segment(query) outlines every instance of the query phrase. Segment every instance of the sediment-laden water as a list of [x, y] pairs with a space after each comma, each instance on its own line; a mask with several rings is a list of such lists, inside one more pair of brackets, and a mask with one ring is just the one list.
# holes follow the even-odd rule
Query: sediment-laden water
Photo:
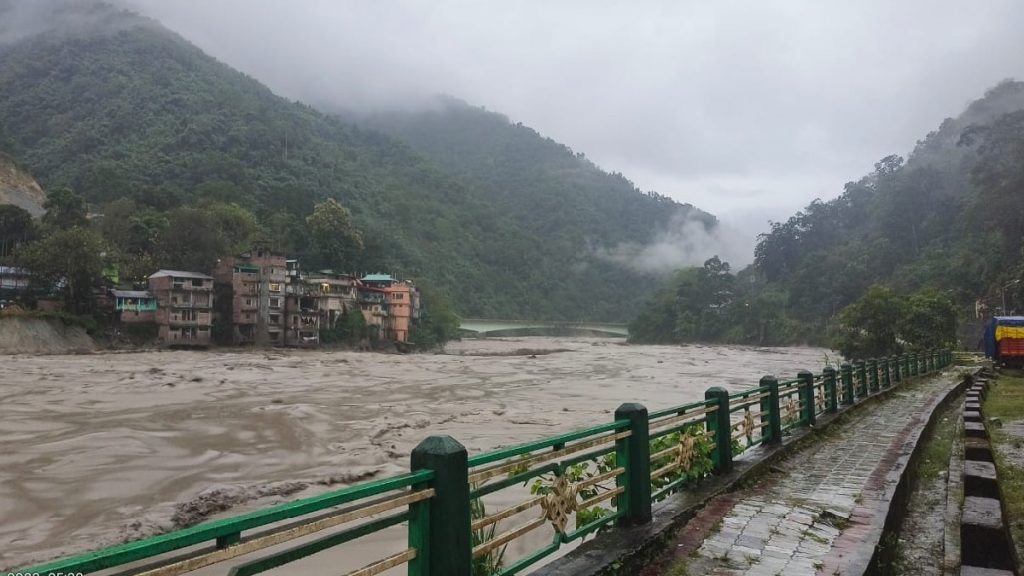
[[[816, 348], [759, 348], [720, 346], [627, 346], [617, 339], [522, 338], [465, 341], [449, 345], [445, 354], [395, 355], [328, 351], [202, 352], [179, 351], [65, 356], [5, 356], [0, 363], [0, 568], [9, 568], [108, 545], [407, 470], [410, 450], [429, 434], [451, 434], [474, 453], [609, 421], [620, 403], [635, 400], [653, 409], [699, 400], [708, 386], [719, 385], [732, 389], [752, 388], [762, 374], [792, 375], [802, 368], [819, 369], [829, 352]], [[328, 561], [333, 574], [362, 565], [405, 536], [395, 531], [368, 539], [357, 551]]]

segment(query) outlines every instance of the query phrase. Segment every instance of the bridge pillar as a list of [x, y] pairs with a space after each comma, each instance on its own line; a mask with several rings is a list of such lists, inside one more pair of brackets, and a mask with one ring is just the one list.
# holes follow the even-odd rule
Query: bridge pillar
[[826, 366], [823, 371], [823, 376], [826, 400], [826, 413], [837, 413], [838, 408], [837, 372], [832, 366]]
[[764, 422], [764, 415], [767, 410], [767, 435], [763, 426], [762, 428], [762, 438], [767, 437], [767, 442], [777, 444], [782, 443], [782, 431], [779, 392], [779, 384], [777, 378], [769, 375], [761, 378], [760, 383], [760, 387], [768, 389], [768, 397], [762, 400], [761, 404], [762, 422]]
[[650, 462], [650, 449], [648, 411], [646, 407], [637, 403], [624, 403], [616, 410], [614, 416], [615, 420], [628, 420], [631, 436], [616, 441], [616, 462], [625, 468], [625, 472], [616, 478], [618, 486], [622, 486], [626, 489], [618, 498], [618, 510], [624, 511], [617, 521], [618, 526], [632, 526], [650, 522], [652, 518]]
[[716, 411], [707, 414], [705, 422], [707, 432], [714, 432], [716, 451], [713, 458], [716, 473], [722, 474], [731, 472], [733, 467], [732, 460], [732, 435], [729, 404], [729, 392], [721, 387], [711, 387], [705, 391], [705, 400], [715, 402]]
[[814, 426], [815, 420], [816, 407], [814, 389], [814, 374], [806, 370], [802, 370], [798, 372], [797, 378], [800, 382], [799, 386], [803, 412], [802, 419], [808, 426]]
[[433, 575], [458, 576], [471, 576], [472, 564], [471, 520], [468, 475], [468, 456], [466, 448], [450, 436], [429, 436], [413, 449], [411, 456], [411, 470], [416, 471], [426, 469], [434, 471], [434, 478], [431, 485], [435, 491], [427, 515], [425, 531], [426, 549], [430, 554], [424, 563], [427, 567], [422, 573]]
[[841, 375], [843, 391], [843, 399], [842, 404], [846, 405], [850, 405], [854, 403], [853, 367], [850, 363], [843, 363], [841, 366]]

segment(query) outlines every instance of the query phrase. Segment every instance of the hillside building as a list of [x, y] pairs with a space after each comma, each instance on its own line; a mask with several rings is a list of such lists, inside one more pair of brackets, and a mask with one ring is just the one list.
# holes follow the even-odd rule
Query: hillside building
[[161, 342], [171, 345], [184, 345], [205, 346], [210, 343], [214, 300], [213, 289], [213, 278], [207, 275], [194, 272], [169, 270], [160, 270], [148, 277], [149, 291], [155, 298], [157, 304], [154, 314], [158, 329], [158, 336]]
[[110, 302], [114, 320], [123, 323], [148, 323], [156, 321], [156, 313], [158, 309], [158, 301], [156, 296], [148, 291], [120, 290], [115, 289], [108, 292]]
[[288, 266], [286, 258], [258, 245], [250, 251], [237, 256], [223, 259], [216, 265], [214, 275], [221, 304], [218, 308], [218, 322], [230, 327], [230, 343], [237, 345], [281, 346], [285, 344], [286, 310], [286, 290]]

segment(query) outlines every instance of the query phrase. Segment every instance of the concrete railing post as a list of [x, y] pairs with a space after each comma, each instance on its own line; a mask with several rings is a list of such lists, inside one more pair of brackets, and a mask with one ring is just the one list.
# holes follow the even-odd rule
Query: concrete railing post
[[843, 394], [842, 405], [852, 405], [854, 401], [853, 366], [849, 363], [843, 363], [841, 366], [841, 375]]
[[729, 405], [729, 392], [721, 387], [713, 387], [706, 390], [705, 395], [706, 400], [715, 402], [716, 410], [707, 414], [705, 424], [707, 432], [714, 432], [715, 452], [713, 459], [716, 473], [722, 474], [732, 472], [732, 435]]
[[617, 485], [626, 489], [619, 497], [617, 509], [623, 513], [616, 522], [620, 526], [632, 526], [650, 522], [652, 517], [651, 504], [650, 448], [648, 412], [646, 407], [637, 403], [624, 403], [616, 410], [614, 416], [615, 420], [628, 420], [631, 433], [629, 437], [618, 440], [616, 446], [617, 462], [624, 463], [625, 472], [617, 477]]
[[814, 426], [816, 413], [814, 386], [814, 374], [806, 370], [801, 370], [797, 376], [799, 383], [802, 408], [803, 413], [801, 418], [807, 426]]
[[472, 569], [471, 521], [468, 474], [468, 456], [465, 447], [450, 436], [430, 436], [414, 448], [411, 455], [411, 470], [428, 470], [434, 471], [434, 478], [431, 484], [435, 492], [429, 506], [426, 538], [429, 555], [424, 573], [433, 575], [470, 576]]
[[836, 413], [838, 410], [837, 374], [835, 368], [828, 366], [823, 369], [823, 377], [825, 389], [826, 401], [826, 413]]
[[[777, 379], [773, 376], [763, 376], [760, 381], [760, 387], [764, 387], [768, 389], [769, 396], [764, 400], [767, 400], [768, 416], [768, 442], [778, 444], [782, 441], [780, 401], [779, 396], [779, 384]], [[762, 414], [765, 405], [762, 401]], [[762, 428], [762, 433], [764, 432], [764, 428]]]

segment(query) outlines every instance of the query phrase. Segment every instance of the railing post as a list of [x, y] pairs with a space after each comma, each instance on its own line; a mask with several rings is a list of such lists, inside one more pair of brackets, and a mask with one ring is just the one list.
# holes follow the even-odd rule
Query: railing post
[[867, 361], [867, 367], [869, 378], [869, 388], [871, 393], [879, 392], [879, 384], [878, 363], [877, 359], [873, 358]]
[[899, 358], [896, 354], [890, 357], [890, 361], [892, 365], [892, 373], [891, 375], [893, 383], [897, 383], [901, 382], [901, 368]]
[[[760, 379], [759, 387], [767, 387], [769, 392], [768, 405], [769, 443], [780, 444], [782, 440], [780, 403], [779, 396], [779, 387], [778, 380], [773, 376], [765, 376]], [[764, 405], [762, 402], [762, 413]]]
[[798, 372], [797, 378], [800, 382], [800, 394], [803, 405], [802, 409], [803, 413], [802, 418], [808, 427], [813, 427], [815, 424], [815, 413], [816, 411], [814, 389], [814, 374], [806, 370], [802, 370]]
[[859, 360], [855, 362], [857, 377], [857, 395], [862, 398], [868, 395], [868, 388], [865, 361]]
[[705, 400], [714, 401], [717, 410], [706, 415], [705, 424], [707, 433], [713, 432], [716, 449], [713, 459], [716, 473], [722, 474], [732, 472], [732, 435], [729, 402], [729, 392], [721, 387], [711, 387], [705, 391]]
[[903, 379], [909, 378], [911, 375], [910, 371], [909, 358], [909, 354], [903, 353], [900, 357], [902, 364], [902, 375]]
[[426, 469], [435, 472], [432, 484], [435, 493], [430, 502], [426, 531], [428, 558], [423, 573], [433, 575], [470, 576], [472, 568], [471, 522], [468, 475], [468, 455], [465, 447], [450, 436], [429, 436], [413, 449], [411, 456], [411, 467], [413, 471]]
[[882, 387], [887, 388], [891, 387], [892, 383], [891, 364], [891, 358], [887, 356], [879, 360], [883, 363], [880, 383]]
[[842, 403], [845, 405], [850, 405], [854, 403], [853, 369], [852, 365], [849, 363], [843, 363], [841, 366], [841, 376], [843, 391], [843, 399]]
[[832, 366], [826, 366], [823, 370], [823, 376], [826, 399], [826, 413], [836, 413], [838, 410], [838, 397], [836, 371]]
[[648, 412], [646, 407], [638, 403], [625, 403], [615, 410], [614, 416], [615, 420], [628, 420], [631, 435], [616, 442], [616, 462], [625, 467], [625, 472], [617, 477], [617, 485], [625, 488], [624, 493], [618, 497], [618, 510], [622, 512], [616, 523], [620, 526], [631, 526], [651, 522], [651, 504], [650, 446]]

